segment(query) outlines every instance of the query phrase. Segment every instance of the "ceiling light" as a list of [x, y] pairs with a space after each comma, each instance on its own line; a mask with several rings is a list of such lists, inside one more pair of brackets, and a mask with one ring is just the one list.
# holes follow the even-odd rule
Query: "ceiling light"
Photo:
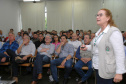
[[23, 0], [24, 2], [33, 1], [41, 1], [39, 0]]

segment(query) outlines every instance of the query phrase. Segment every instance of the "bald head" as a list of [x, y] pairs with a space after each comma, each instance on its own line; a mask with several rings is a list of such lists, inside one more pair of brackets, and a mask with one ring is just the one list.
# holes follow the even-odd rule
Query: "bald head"
[[72, 35], [72, 40], [75, 41], [77, 40], [77, 35], [78, 34], [74, 33]]

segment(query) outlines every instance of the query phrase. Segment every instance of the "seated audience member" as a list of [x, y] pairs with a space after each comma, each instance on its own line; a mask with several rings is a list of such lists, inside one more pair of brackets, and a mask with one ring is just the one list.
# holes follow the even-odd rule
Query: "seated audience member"
[[31, 39], [32, 36], [32, 33], [31, 28], [28, 28], [28, 33]]
[[[91, 75], [93, 70], [92, 67], [92, 60], [91, 62], [92, 56], [91, 51], [83, 51], [83, 43], [82, 45], [78, 47], [76, 54], [76, 56], [79, 60], [78, 61], [75, 65], [75, 69], [77, 73], [81, 76], [81, 80], [77, 83], [79, 84], [83, 84]], [[84, 37], [84, 41], [86, 45], [89, 44], [90, 44], [90, 39], [92, 38], [88, 35], [85, 35]], [[86, 74], [84, 72], [82, 69], [83, 66], [88, 66], [88, 70]]]
[[72, 39], [71, 35], [69, 31], [67, 31], [67, 39], [71, 40]]
[[0, 36], [2, 40], [3, 42], [5, 37], [3, 34], [1, 29], [0, 31]]
[[65, 67], [65, 71], [63, 84], [67, 84], [69, 75], [72, 69], [72, 65], [73, 63], [72, 58], [74, 54], [74, 46], [70, 44], [67, 43], [67, 37], [64, 35], [62, 35], [61, 38], [61, 44], [57, 46], [57, 48], [55, 52], [55, 55], [60, 57], [57, 59], [51, 60], [51, 64], [50, 68], [51, 70], [52, 76], [54, 80], [53, 84], [59, 84], [59, 82], [57, 74], [57, 66], [60, 66], [58, 65], [63, 66]]
[[77, 30], [76, 31], [77, 36], [79, 36], [80, 32], [81, 31]]
[[81, 39], [82, 41], [84, 39], [84, 35], [83, 30], [80, 30], [80, 32], [79, 36]]
[[9, 32], [14, 33], [14, 29], [11, 28]]
[[0, 36], [0, 42], [2, 42], [2, 38]]
[[36, 59], [34, 63], [33, 76], [33, 80], [31, 84], [37, 84], [37, 80], [40, 79], [42, 79], [42, 74], [43, 70], [42, 67], [45, 63], [46, 64], [50, 63], [51, 58], [53, 53], [54, 53], [55, 47], [54, 45], [50, 43], [52, 39], [51, 36], [52, 35], [46, 34], [45, 39], [45, 44], [41, 44], [38, 48], [38, 53], [36, 57]]
[[57, 47], [60, 43], [60, 40], [58, 36], [59, 35], [54, 35], [54, 40], [52, 44], [56, 45], [55, 46], [55, 51]]
[[93, 33], [91, 33], [91, 42], [95, 36], [95, 34]]
[[86, 35], [87, 33], [87, 31], [83, 31], [85, 32], [82, 34]]
[[64, 31], [63, 30], [62, 35], [66, 35], [67, 37], [67, 33], [68, 32]]
[[[22, 40], [21, 38], [19, 44], [20, 46], [23, 42], [23, 37], [26, 36], [24, 35], [29, 36], [27, 32], [24, 32], [22, 38]], [[34, 43], [31, 41], [30, 39], [30, 43]]]
[[88, 30], [87, 34], [91, 34], [93, 32], [90, 30]]
[[36, 49], [43, 43], [45, 43], [43, 34], [41, 33], [40, 32], [38, 39], [39, 40], [35, 42]]
[[21, 35], [17, 40], [17, 41], [20, 45], [20, 41], [24, 39], [23, 38], [24, 30], [23, 32], [22, 30]]
[[126, 33], [125, 31], [123, 37], [124, 35], [124, 43], [126, 43]]
[[4, 62], [8, 60], [10, 57], [10, 52], [15, 52], [18, 48], [19, 47], [18, 43], [14, 40], [15, 38], [15, 37], [14, 33], [11, 33], [11, 31], [8, 35], [9, 41], [5, 42], [0, 50], [0, 62]]
[[37, 32], [34, 32], [33, 37], [31, 39], [34, 44], [37, 40], [38, 42], [38, 36]]
[[16, 37], [15, 40], [17, 41], [21, 36], [21, 32], [18, 32]]
[[70, 29], [69, 31], [71, 36], [74, 32], [73, 31], [73, 30]]
[[21, 63], [28, 63], [31, 56], [34, 56], [35, 52], [35, 45], [32, 43], [30, 43], [30, 37], [26, 35], [23, 37], [23, 42], [20, 46], [19, 44], [19, 47], [16, 51], [16, 53], [11, 53], [12, 58], [13, 56], [12, 63], [12, 74], [13, 78], [16, 82], [17, 84], [18, 80], [18, 64]]
[[77, 35], [78, 34], [74, 33], [72, 35], [72, 41], [69, 41], [68, 43], [73, 45], [74, 47], [74, 51], [76, 52], [79, 46], [82, 44], [80, 40], [79, 42], [77, 39]]

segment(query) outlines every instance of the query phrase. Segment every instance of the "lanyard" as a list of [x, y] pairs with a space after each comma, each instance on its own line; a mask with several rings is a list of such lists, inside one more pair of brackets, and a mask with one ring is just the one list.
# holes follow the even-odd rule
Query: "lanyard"
[[98, 39], [102, 36], [104, 32], [103, 32], [97, 37], [99, 38], [95, 38], [94, 45], [95, 46]]

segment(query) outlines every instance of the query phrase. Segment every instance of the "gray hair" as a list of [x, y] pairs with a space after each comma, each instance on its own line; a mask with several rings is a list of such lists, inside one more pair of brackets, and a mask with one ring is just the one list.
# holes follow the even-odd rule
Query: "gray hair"
[[50, 34], [46, 34], [45, 37], [47, 36], [51, 37], [49, 38], [52, 39], [52, 36]]

